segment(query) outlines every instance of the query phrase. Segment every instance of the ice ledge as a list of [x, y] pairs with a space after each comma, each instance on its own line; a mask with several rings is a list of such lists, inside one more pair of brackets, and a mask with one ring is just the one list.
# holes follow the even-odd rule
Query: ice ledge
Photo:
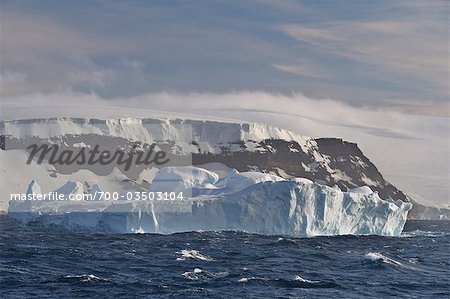
[[184, 134], [179, 133], [180, 128], [192, 127], [193, 140], [213, 142], [235, 142], [241, 140], [248, 140], [259, 141], [267, 139], [276, 139], [293, 140], [302, 144], [311, 139], [287, 130], [261, 123], [241, 122], [234, 122], [173, 118], [150, 118], [128, 117], [106, 118], [86, 118], [54, 117], [48, 118], [9, 120], [1, 121], [0, 126], [3, 134], [19, 139], [35, 136], [42, 138], [52, 138], [67, 135], [94, 134], [127, 138], [131, 140], [138, 140], [146, 142], [150, 142], [155, 134], [160, 135], [162, 130], [166, 138], [175, 142]]

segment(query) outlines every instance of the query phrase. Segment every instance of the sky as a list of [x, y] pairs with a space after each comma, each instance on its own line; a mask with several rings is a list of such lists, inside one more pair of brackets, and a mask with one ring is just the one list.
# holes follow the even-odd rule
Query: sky
[[29, 103], [69, 105], [92, 101], [101, 105], [111, 105], [194, 113], [244, 120], [269, 122], [308, 136], [334, 136], [357, 142], [390, 181], [435, 203], [450, 202], [449, 151], [449, 1], [296, 1], [260, 0], [238, 1], [20, 1], [1, 1], [0, 7], [0, 78], [2, 113], [5, 119], [8, 103]]

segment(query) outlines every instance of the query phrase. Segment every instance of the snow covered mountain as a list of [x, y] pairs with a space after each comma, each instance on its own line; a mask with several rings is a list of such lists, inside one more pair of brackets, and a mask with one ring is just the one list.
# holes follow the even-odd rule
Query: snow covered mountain
[[[257, 171], [276, 174], [284, 178], [297, 177], [304, 177], [316, 182], [330, 186], [337, 185], [343, 190], [365, 185], [378, 192], [385, 199], [389, 197], [407, 201], [406, 195], [386, 181], [376, 167], [361, 151], [356, 144], [333, 138], [323, 138], [315, 139], [298, 135], [292, 132], [262, 124], [240, 123], [242, 124], [207, 121], [172, 119], [149, 119], [135, 118], [107, 119], [52, 118], [31, 120], [5, 121], [3, 129], [8, 140], [8, 149], [22, 148], [31, 142], [40, 143], [58, 143], [70, 148], [102, 143], [109, 147], [128, 147], [131, 142], [151, 143], [155, 140], [174, 140], [173, 148], [179, 148], [181, 155], [192, 155], [192, 165], [201, 165], [211, 163], [219, 163], [241, 171]], [[138, 170], [127, 174], [131, 179], [137, 179]], [[75, 171], [60, 166], [61, 173], [70, 173]], [[104, 172], [109, 173], [114, 169], [105, 167]]]
[[143, 165], [136, 165], [129, 169], [124, 169], [123, 165], [103, 165], [75, 164], [67, 165], [43, 163], [38, 165], [33, 161], [29, 165], [25, 163], [29, 155], [27, 148], [30, 144], [57, 144], [64, 150], [90, 149], [97, 145], [110, 149], [141, 149], [156, 141], [170, 151], [171, 157], [182, 165], [193, 165], [214, 172], [221, 178], [229, 176], [232, 169], [242, 172], [264, 173], [273, 175], [283, 180], [308, 179], [316, 185], [337, 186], [340, 192], [346, 192], [364, 185], [377, 194], [380, 200], [392, 199], [408, 202], [409, 198], [401, 191], [386, 181], [376, 167], [361, 151], [356, 144], [333, 138], [309, 138], [289, 131], [259, 123], [235, 123], [186, 119], [134, 118], [46, 118], [23, 120], [11, 120], [0, 123], [1, 134], [0, 168], [2, 199], [0, 209], [4, 210], [8, 209], [5, 199], [12, 193], [25, 192], [32, 180], [36, 180], [45, 192], [53, 191], [70, 181], [76, 180], [84, 189], [80, 192], [89, 193], [97, 187], [110, 192], [124, 192], [124, 190], [135, 190], [146, 191], [151, 190], [151, 183], [157, 173], [157, 169]]

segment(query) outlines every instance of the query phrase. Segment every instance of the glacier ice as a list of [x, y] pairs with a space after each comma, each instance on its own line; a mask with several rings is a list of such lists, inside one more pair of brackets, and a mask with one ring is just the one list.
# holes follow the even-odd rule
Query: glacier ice
[[30, 194], [41, 194], [42, 192], [40, 187], [38, 183], [34, 180], [32, 180], [27, 190], [27, 195]]
[[[296, 140], [305, 152], [314, 142], [311, 138], [299, 135], [293, 132], [261, 123], [231, 123], [215, 121], [209, 121], [190, 119], [173, 119], [164, 117], [148, 118], [131, 117], [111, 118], [87, 118], [53, 117], [28, 120], [3, 120], [4, 133], [14, 138], [23, 139], [32, 136], [48, 139], [70, 135], [93, 134], [103, 136], [112, 136], [125, 138], [129, 140], [138, 140], [150, 144], [157, 140], [170, 140], [174, 141], [189, 154], [191, 149], [189, 143], [194, 139], [199, 145], [201, 150], [213, 153], [220, 152], [220, 147], [229, 142], [235, 142], [239, 140], [247, 140], [258, 141], [268, 139]], [[235, 149], [241, 149], [237, 145]]]
[[205, 188], [215, 188], [215, 185], [219, 179], [219, 176], [215, 173], [202, 168], [192, 166], [178, 167], [169, 167], [171, 166], [163, 168], [157, 172], [150, 186], [150, 191], [155, 192], [186, 192], [196, 187]]
[[55, 193], [62, 194], [66, 197], [67, 197], [72, 194], [73, 195], [82, 195], [83, 193], [83, 186], [80, 182], [74, 181], [68, 181], [66, 184], [56, 190]]
[[[412, 205], [406, 202], [382, 199], [368, 187], [363, 186], [344, 192], [336, 187], [330, 187], [314, 183], [310, 180], [299, 178], [288, 180], [273, 175], [254, 172], [240, 173], [234, 170], [225, 177], [221, 178], [213, 172], [197, 167], [187, 166], [163, 168], [157, 172], [149, 190], [156, 191], [189, 191], [191, 196], [182, 200], [166, 201], [145, 201], [127, 200], [107, 201], [103, 200], [71, 202], [66, 200], [54, 202], [48, 201], [34, 202], [30, 205], [28, 201], [10, 203], [9, 212], [11, 216], [25, 222], [33, 221], [46, 225], [58, 225], [71, 229], [82, 229], [124, 233], [136, 232], [159, 233], [165, 234], [179, 232], [209, 230], [235, 230], [263, 234], [274, 234], [304, 237], [352, 234], [357, 235], [364, 235], [368, 234], [394, 236], [400, 235]], [[67, 194], [83, 194], [83, 185], [78, 182], [69, 182], [58, 190]], [[34, 180], [30, 185], [28, 192], [38, 192], [39, 186]], [[90, 191], [101, 190], [101, 186], [95, 185]], [[29, 211], [24, 211], [23, 205], [28, 205]]]

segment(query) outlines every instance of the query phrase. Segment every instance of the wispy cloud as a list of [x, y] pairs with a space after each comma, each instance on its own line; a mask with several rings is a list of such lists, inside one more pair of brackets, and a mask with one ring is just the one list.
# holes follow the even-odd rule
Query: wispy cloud
[[[104, 87], [108, 79], [112, 77], [114, 71], [108, 67], [104, 67], [94, 62], [94, 57], [114, 55], [135, 50], [133, 45], [123, 43], [122, 39], [107, 36], [103, 36], [100, 43], [98, 36], [84, 32], [80, 32], [55, 21], [23, 13], [2, 11], [1, 30], [1, 55], [2, 65], [1, 76], [2, 96], [8, 96], [18, 94], [24, 94], [37, 91], [44, 92], [50, 92], [75, 89], [83, 85], [88, 90], [97, 87]], [[21, 81], [11, 80], [11, 74], [20, 74]]]
[[327, 78], [326, 71], [319, 67], [305, 64], [298, 65], [286, 64], [273, 64], [272, 66], [277, 70], [284, 72], [307, 77], [318, 78]]
[[443, 117], [450, 118], [450, 102], [444, 103], [437, 103], [430, 101], [419, 100], [415, 99], [411, 99], [405, 100], [406, 99], [396, 100], [393, 99], [388, 102], [391, 103], [392, 108], [396, 109], [405, 113], [410, 114], [431, 115]]
[[[2, 95], [16, 95], [34, 92], [52, 92], [69, 91], [93, 93], [112, 98], [166, 90], [227, 92], [233, 90], [261, 90], [284, 93], [301, 92], [313, 98], [330, 97], [353, 104], [378, 106], [389, 105], [389, 99], [424, 99], [439, 105], [448, 100], [447, 66], [448, 32], [447, 1], [427, 1], [426, 5], [419, 1], [386, 1], [357, 4], [350, 2], [335, 3], [261, 0], [249, 1], [183, 2], [170, 3], [159, 1], [130, 3], [119, 1], [67, 2], [43, 0], [22, 2], [2, 2], [1, 35]], [[12, 79], [11, 74], [20, 74], [20, 80]]]
[[422, 83], [426, 88], [441, 96], [447, 93], [448, 87], [448, 31], [447, 24], [440, 22], [433, 22], [429, 20], [419, 20], [411, 18], [410, 20], [398, 21], [387, 20], [367, 21], [345, 21], [332, 24], [326, 24], [315, 27], [309, 27], [303, 24], [290, 24], [277, 26], [280, 31], [300, 42], [305, 43], [320, 52], [341, 57], [365, 65], [367, 69], [372, 68], [371, 72], [375, 75], [385, 75], [393, 78], [397, 77], [399, 81], [409, 78]]

